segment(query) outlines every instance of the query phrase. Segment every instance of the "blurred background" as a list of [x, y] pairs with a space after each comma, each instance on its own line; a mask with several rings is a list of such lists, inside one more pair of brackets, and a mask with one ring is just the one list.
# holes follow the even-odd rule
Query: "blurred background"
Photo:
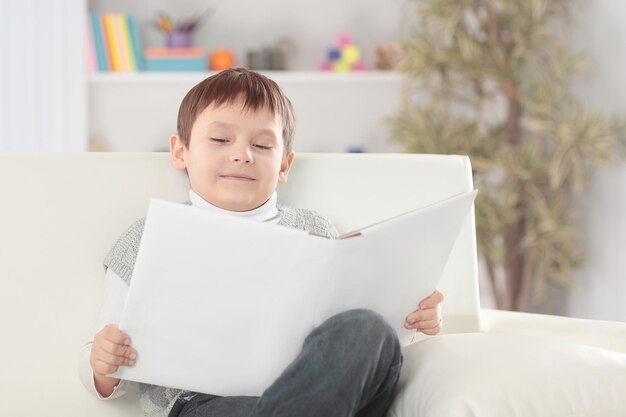
[[618, 0], [572, 1], [527, 0], [458, 2], [450, 0], [356, 0], [303, 2], [231, 0], [0, 0], [0, 151], [165, 151], [169, 135], [174, 132], [179, 102], [191, 87], [215, 71], [235, 65], [263, 72], [279, 83], [294, 104], [298, 125], [294, 150], [301, 152], [417, 152], [470, 154], [482, 200], [476, 201], [481, 263], [481, 303], [486, 307], [551, 313], [584, 318], [626, 321], [626, 167], [624, 163], [626, 43], [626, 3]]

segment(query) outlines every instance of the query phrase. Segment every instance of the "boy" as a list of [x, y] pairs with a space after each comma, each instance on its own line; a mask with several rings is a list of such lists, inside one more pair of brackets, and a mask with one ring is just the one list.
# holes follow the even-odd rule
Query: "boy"
[[[292, 149], [295, 123], [291, 105], [276, 83], [259, 74], [237, 68], [223, 71], [206, 79], [190, 90], [181, 103], [178, 116], [178, 133], [170, 137], [170, 151], [174, 168], [187, 171], [190, 183], [190, 203], [205, 209], [301, 229], [323, 236], [334, 237], [336, 232], [330, 221], [311, 211], [276, 205], [276, 185], [286, 182], [295, 155]], [[141, 384], [140, 400], [146, 416], [195, 416], [383, 416], [392, 402], [402, 363], [402, 357], [396, 334], [377, 313], [366, 310], [352, 310], [331, 317], [308, 336], [299, 355], [260, 397], [221, 397]], [[132, 347], [130, 336], [120, 331], [115, 323], [119, 322], [143, 228], [143, 219], [134, 223], [119, 239], [105, 259], [106, 277], [105, 297], [94, 340], [84, 347], [81, 364], [81, 378], [86, 388], [102, 399], [115, 398], [123, 395], [128, 383], [108, 376], [122, 366], [133, 366], [138, 354]], [[438, 291], [420, 303], [420, 308], [407, 316], [405, 326], [430, 334], [439, 333], [441, 321], [437, 305], [444, 299]]]

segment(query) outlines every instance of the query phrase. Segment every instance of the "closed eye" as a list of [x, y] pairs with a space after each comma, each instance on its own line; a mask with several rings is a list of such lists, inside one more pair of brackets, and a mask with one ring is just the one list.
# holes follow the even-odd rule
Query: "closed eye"
[[268, 150], [272, 148], [271, 146], [268, 146], [256, 144], [256, 145], [253, 146], [257, 146], [256, 147], [264, 150]]
[[224, 143], [229, 142], [227, 141], [229, 140], [225, 139], [210, 137], [211, 141], [219, 143]]

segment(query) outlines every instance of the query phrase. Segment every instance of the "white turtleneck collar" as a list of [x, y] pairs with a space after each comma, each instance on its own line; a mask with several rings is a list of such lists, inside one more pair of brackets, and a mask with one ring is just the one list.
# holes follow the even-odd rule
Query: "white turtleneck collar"
[[264, 204], [252, 210], [241, 212], [227, 210], [216, 206], [205, 200], [191, 189], [189, 190], [189, 197], [193, 206], [209, 210], [213, 212], [232, 215], [236, 216], [264, 222], [270, 222], [274, 223], [279, 221], [279, 213], [276, 205], [277, 199], [277, 194], [275, 190], [272, 195]]

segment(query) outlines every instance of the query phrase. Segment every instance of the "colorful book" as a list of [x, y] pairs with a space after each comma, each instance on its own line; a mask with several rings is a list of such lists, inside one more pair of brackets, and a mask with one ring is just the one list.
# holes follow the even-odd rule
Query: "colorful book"
[[146, 69], [150, 71], [206, 71], [208, 67], [207, 59], [203, 56], [201, 57], [146, 57]]
[[142, 45], [140, 40], [139, 29], [135, 18], [130, 15], [126, 15], [127, 24], [129, 29], [130, 41], [135, 64], [136, 70], [141, 71], [145, 71], [145, 65], [142, 52]]
[[200, 48], [146, 48], [144, 54], [146, 58], [197, 58], [204, 57], [204, 51]]
[[[90, 27], [88, 31], [87, 42], [92, 38], [93, 53], [94, 59], [91, 65], [101, 71], [127, 72], [132, 71], [206, 71], [208, 67], [206, 53], [200, 48], [147, 48], [143, 51], [137, 20], [131, 15], [119, 13], [95, 13], [90, 13], [89, 20]], [[87, 50], [88, 60], [91, 53]]]
[[86, 68], [89, 73], [94, 72], [98, 70], [98, 65], [96, 56], [95, 52], [95, 48], [93, 34], [91, 19], [86, 19], [85, 32], [86, 30], [85, 39], [85, 44], [86, 64]]
[[122, 67], [120, 47], [116, 35], [114, 17], [112, 14], [106, 13], [102, 15], [103, 24], [105, 32], [106, 41], [109, 47], [109, 51], [111, 60], [111, 70], [115, 72], [121, 71]]
[[99, 18], [100, 18], [100, 22], [102, 29], [102, 34], [105, 47], [106, 58], [108, 63], [108, 70], [111, 71], [113, 70], [113, 64], [111, 48], [110, 41], [107, 34], [106, 28], [104, 22], [104, 15], [101, 14]]
[[90, 16], [91, 26], [93, 33], [94, 42], [97, 61], [99, 71], [108, 71], [111, 69], [108, 51], [108, 45], [107, 45], [101, 18], [100, 14], [96, 13], [91, 13]]
[[128, 30], [126, 15], [120, 14], [115, 14], [114, 18], [116, 33], [120, 47], [123, 67], [123, 71], [135, 71], [136, 67], [134, 63], [134, 59], [132, 55], [132, 47]]

